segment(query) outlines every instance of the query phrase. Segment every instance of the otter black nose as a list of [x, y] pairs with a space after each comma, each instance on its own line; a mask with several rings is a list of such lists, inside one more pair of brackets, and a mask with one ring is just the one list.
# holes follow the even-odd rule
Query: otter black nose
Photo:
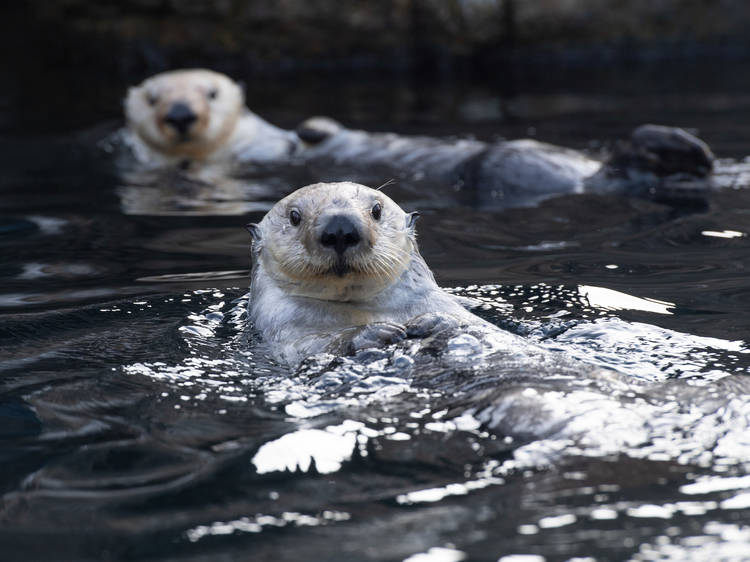
[[177, 102], [172, 105], [169, 111], [164, 118], [165, 122], [175, 128], [181, 135], [185, 135], [192, 124], [197, 120], [197, 116], [188, 105], [182, 102]]
[[338, 215], [330, 219], [323, 231], [320, 238], [320, 243], [326, 247], [333, 247], [338, 254], [343, 254], [346, 249], [359, 243], [360, 239], [360, 235], [356, 226], [352, 220], [344, 216]]

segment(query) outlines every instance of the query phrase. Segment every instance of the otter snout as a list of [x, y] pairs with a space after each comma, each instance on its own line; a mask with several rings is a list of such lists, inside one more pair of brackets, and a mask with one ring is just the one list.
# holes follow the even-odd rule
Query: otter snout
[[361, 239], [361, 235], [359, 229], [352, 219], [344, 215], [336, 215], [329, 219], [323, 230], [320, 237], [320, 242], [322, 246], [334, 249], [340, 257], [348, 248], [358, 245]]
[[172, 127], [183, 137], [187, 136], [188, 130], [198, 118], [198, 117], [188, 104], [181, 102], [175, 102], [170, 108], [164, 118], [165, 123], [166, 123]]

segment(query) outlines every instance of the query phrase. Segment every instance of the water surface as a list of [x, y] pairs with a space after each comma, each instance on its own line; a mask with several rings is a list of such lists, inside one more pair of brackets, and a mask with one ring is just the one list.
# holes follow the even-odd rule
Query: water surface
[[[456, 400], [506, 384], [507, 373], [487, 368], [474, 379], [416, 370], [407, 351], [396, 349], [354, 360], [310, 364], [296, 373], [272, 362], [243, 327], [250, 257], [244, 223], [259, 220], [272, 201], [311, 178], [298, 170], [246, 178], [224, 192], [132, 190], [95, 142], [117, 126], [117, 98], [125, 84], [109, 83], [94, 106], [76, 102], [76, 111], [57, 124], [51, 117], [66, 99], [66, 92], [49, 108], [21, 96], [30, 82], [21, 82], [3, 107], [0, 245], [4, 264], [0, 286], [0, 407], [3, 472], [0, 481], [0, 542], [8, 559], [343, 559], [402, 560], [416, 554], [492, 561], [511, 554], [536, 554], [552, 561], [587, 556], [597, 559], [741, 559], [750, 540], [747, 411], [741, 398], [747, 394], [750, 283], [747, 278], [750, 195], [741, 158], [750, 153], [747, 100], [740, 67], [703, 69], [705, 80], [670, 79], [642, 69], [625, 76], [518, 78], [517, 92], [486, 84], [408, 84], [287, 82], [248, 85], [248, 98], [259, 113], [286, 127], [313, 113], [329, 113], [351, 126], [487, 139], [525, 135], [596, 152], [644, 121], [696, 127], [722, 158], [726, 187], [712, 195], [706, 207], [678, 208], [618, 197], [568, 196], [544, 202], [535, 208], [482, 210], [468, 205], [423, 204], [404, 181], [387, 189], [408, 210], [420, 207], [419, 243], [440, 284], [475, 300], [477, 314], [541, 347], [615, 371], [640, 388], [645, 399], [597, 393], [581, 422], [600, 440], [585, 445], [558, 438], [511, 440], [472, 402]], [[612, 444], [596, 432], [608, 415], [640, 415], [649, 431], [647, 441]], [[615, 437], [632, 438], [636, 425], [626, 425]], [[669, 382], [692, 388], [672, 397]], [[455, 359], [469, 343], [457, 341]], [[549, 381], [552, 392], [569, 383]]]

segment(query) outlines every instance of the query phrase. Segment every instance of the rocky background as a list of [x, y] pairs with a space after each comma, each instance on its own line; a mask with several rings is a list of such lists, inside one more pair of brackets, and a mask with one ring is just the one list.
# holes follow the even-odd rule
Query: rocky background
[[6, 5], [1, 25], [5, 40], [13, 42], [11, 53], [31, 48], [40, 56], [81, 64], [114, 64], [121, 72], [143, 74], [189, 63], [272, 73], [306, 70], [367, 68], [390, 71], [463, 72], [489, 72], [500, 64], [593, 63], [609, 64], [637, 60], [681, 58], [700, 56], [746, 56], [750, 51], [750, 36], [746, 30], [750, 17], [750, 3], [745, 0], [376, 0], [100, 0], [28, 0]]
[[[696, 123], [694, 98], [710, 113], [700, 125], [706, 128], [726, 113], [734, 131], [740, 96], [728, 101], [721, 92], [745, 92], [750, 85], [750, 35], [746, 30], [750, 17], [748, 0], [100, 0], [29, 0], [3, 3], [0, 16], [0, 133], [26, 134], [86, 129], [107, 119], [121, 120], [121, 101], [127, 87], [152, 74], [172, 68], [204, 66], [225, 72], [245, 84], [248, 104], [276, 124], [292, 128], [305, 116], [321, 113], [345, 120], [349, 125], [374, 130], [398, 125], [401, 133], [447, 134], [442, 122], [472, 122], [464, 129], [478, 135], [530, 136], [535, 132], [550, 142], [610, 136], [606, 114], [632, 113], [635, 125], [648, 121], [683, 124], [681, 112], [690, 107], [691, 123]], [[561, 115], [567, 119], [550, 130], [550, 118]], [[619, 129], [610, 131], [618, 139], [625, 133]]]

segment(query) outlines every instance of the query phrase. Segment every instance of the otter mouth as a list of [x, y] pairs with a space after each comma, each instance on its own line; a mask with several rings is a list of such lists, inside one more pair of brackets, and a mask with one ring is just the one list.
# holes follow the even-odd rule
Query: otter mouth
[[178, 129], [169, 125], [168, 128], [171, 132], [172, 142], [177, 145], [185, 145], [196, 144], [200, 139], [195, 133], [193, 125], [185, 129]]
[[331, 269], [332, 273], [339, 277], [343, 277], [353, 269], [351, 267], [343, 257], [339, 257], [334, 264]]

